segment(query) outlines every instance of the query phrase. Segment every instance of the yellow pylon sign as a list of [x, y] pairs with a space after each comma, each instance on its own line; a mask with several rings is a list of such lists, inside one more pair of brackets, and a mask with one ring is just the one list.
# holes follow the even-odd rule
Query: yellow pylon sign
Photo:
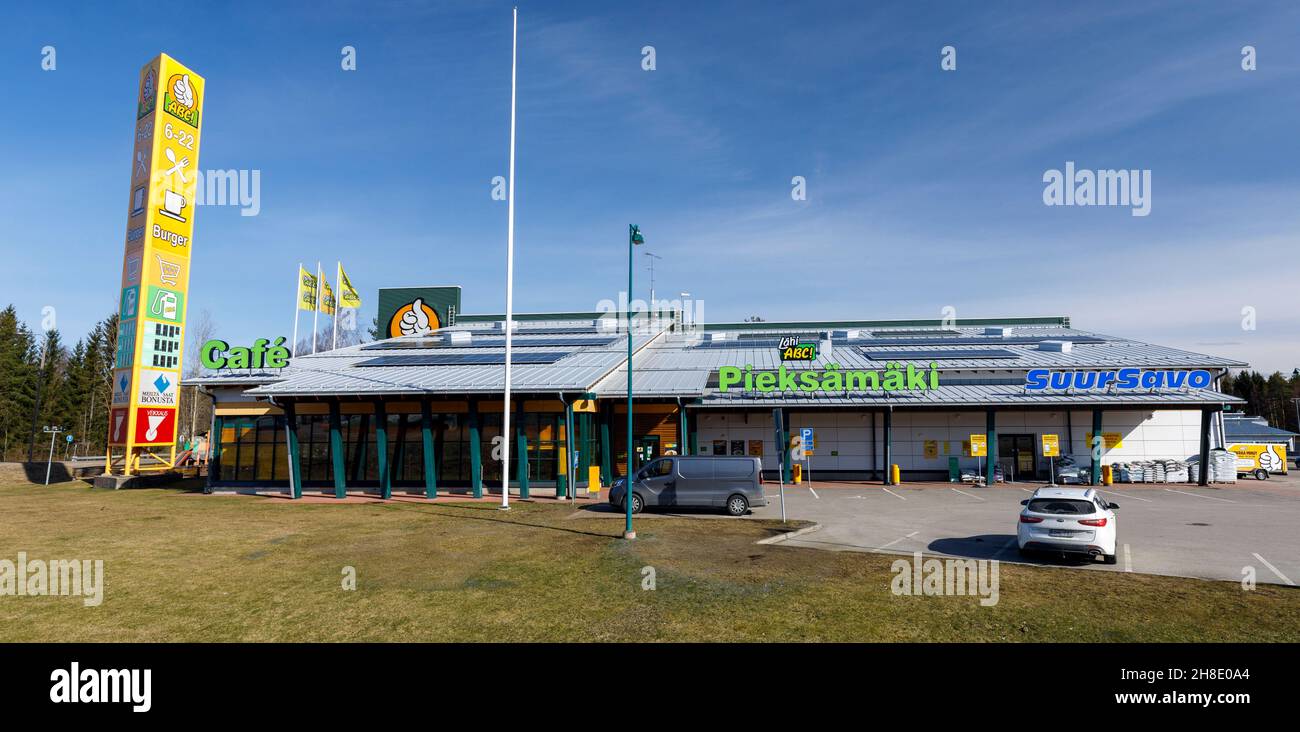
[[128, 204], [128, 222], [121, 282], [119, 326], [109, 421], [109, 445], [126, 447], [126, 471], [141, 465], [134, 455], [141, 446], [174, 450], [193, 235], [196, 194], [199, 181], [199, 151], [205, 79], [163, 53], [142, 67], [138, 89]]

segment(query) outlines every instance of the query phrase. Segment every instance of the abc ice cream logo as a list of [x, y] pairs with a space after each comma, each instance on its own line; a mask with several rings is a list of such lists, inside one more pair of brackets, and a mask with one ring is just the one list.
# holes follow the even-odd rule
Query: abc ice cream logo
[[390, 337], [395, 337], [425, 333], [440, 328], [440, 321], [435, 311], [420, 298], [416, 298], [414, 301], [397, 309], [390, 321], [389, 328]]

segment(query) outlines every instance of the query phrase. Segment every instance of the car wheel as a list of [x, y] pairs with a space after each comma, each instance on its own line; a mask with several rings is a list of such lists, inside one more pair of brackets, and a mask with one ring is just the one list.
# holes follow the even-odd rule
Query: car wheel
[[1267, 480], [1269, 477], [1269, 472], [1266, 470], [1261, 468], [1254, 471], [1254, 477], [1258, 480]]
[[732, 516], [742, 516], [748, 512], [749, 506], [747, 499], [743, 495], [735, 494], [728, 498], [726, 506], [727, 513]]
[[644, 507], [643, 499], [639, 494], [633, 493], [631, 500], [632, 501], [631, 506], [632, 513], [637, 514], [641, 513]]
[[1104, 554], [1103, 557], [1104, 563], [1108, 565], [1115, 565], [1117, 562], [1117, 556], [1114, 554]]

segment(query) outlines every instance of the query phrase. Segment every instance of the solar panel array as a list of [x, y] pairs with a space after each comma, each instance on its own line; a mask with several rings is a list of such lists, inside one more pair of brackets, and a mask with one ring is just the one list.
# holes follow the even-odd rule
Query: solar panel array
[[[455, 343], [439, 338], [421, 338], [406, 340], [397, 339], [378, 342], [361, 347], [362, 351], [423, 349], [438, 348], [503, 348], [505, 344], [505, 336], [475, 336], [469, 342]], [[605, 346], [620, 339], [617, 337], [557, 337], [521, 338], [517, 335], [512, 339], [514, 347], [566, 347]]]
[[[503, 365], [505, 361], [505, 353], [436, 353], [432, 354], [403, 354], [382, 356], [357, 363], [356, 367], [410, 367], [414, 366]], [[518, 352], [512, 354], [511, 360], [512, 364], [552, 364], [570, 354], [566, 352]]]
[[1004, 349], [981, 349], [959, 350], [932, 349], [928, 350], [917, 349], [911, 350], [869, 350], [864, 348], [859, 350], [870, 359], [875, 361], [890, 360], [986, 359], [1011, 358], [1018, 358], [1020, 354]]
[[[1057, 335], [1053, 336], [1010, 336], [1006, 337], [990, 336], [869, 338], [846, 339], [838, 337], [830, 339], [834, 345], [883, 346], [937, 346], [960, 345], [1034, 345], [1049, 340], [1063, 340], [1078, 344], [1106, 343], [1106, 339], [1093, 336]], [[705, 341], [695, 344], [692, 348], [713, 349], [773, 348], [779, 347], [780, 337], [769, 336], [764, 338], [752, 337], [737, 340]], [[809, 341], [820, 341], [816, 334], [809, 334], [802, 339]]]

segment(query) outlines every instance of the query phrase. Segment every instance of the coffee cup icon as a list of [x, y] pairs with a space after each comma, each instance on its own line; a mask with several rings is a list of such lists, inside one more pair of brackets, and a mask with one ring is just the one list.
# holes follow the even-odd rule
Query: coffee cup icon
[[187, 202], [184, 196], [171, 190], [164, 190], [164, 196], [163, 207], [159, 209], [159, 213], [180, 222], [184, 223], [186, 220], [181, 214], [183, 209], [187, 206]]

